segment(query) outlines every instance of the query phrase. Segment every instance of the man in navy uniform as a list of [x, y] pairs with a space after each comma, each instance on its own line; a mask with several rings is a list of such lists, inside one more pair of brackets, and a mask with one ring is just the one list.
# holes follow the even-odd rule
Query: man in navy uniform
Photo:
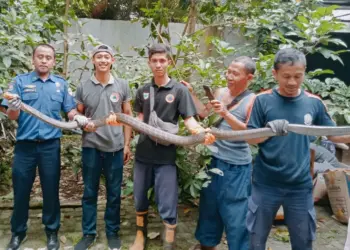
[[60, 138], [62, 134], [61, 130], [43, 122], [36, 118], [19, 110], [22, 102], [33, 107], [48, 116], [57, 120], [61, 120], [60, 112], [62, 110], [67, 113], [69, 118], [72, 119], [75, 113], [75, 102], [73, 97], [69, 93], [67, 82], [59, 76], [49, 73], [55, 64], [55, 50], [51, 45], [43, 44], [38, 46], [34, 49], [32, 59], [35, 70], [29, 73], [16, 76], [9, 85], [7, 91], [15, 96], [10, 101], [4, 100], [1, 104], [7, 108], [7, 114], [10, 120], [18, 120], [17, 139], [14, 151], [14, 158], [12, 172], [12, 177], [14, 193], [14, 207], [11, 222], [12, 237], [7, 247], [8, 250], [17, 250], [26, 237], [28, 215], [30, 195], [32, 187], [36, 174], [36, 167], [38, 166], [40, 179], [43, 195], [43, 202], [42, 221], [45, 226], [47, 238], [47, 250], [54, 250], [59, 249], [59, 241], [57, 235], [60, 225], [59, 181], [60, 179]]

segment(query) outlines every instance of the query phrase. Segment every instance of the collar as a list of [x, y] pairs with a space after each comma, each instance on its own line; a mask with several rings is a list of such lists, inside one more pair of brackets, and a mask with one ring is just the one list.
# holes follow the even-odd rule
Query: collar
[[[34, 82], [38, 80], [42, 81], [43, 82], [44, 82], [39, 76], [36, 71], [32, 71], [34, 72], [31, 72], [30, 77], [31, 77], [31, 81]], [[53, 74], [50, 73], [50, 74], [47, 80], [45, 81], [51, 80], [49, 81], [55, 82], [55, 78]]]
[[171, 77], [170, 80], [167, 84], [166, 84], [160, 87], [157, 86], [159, 85], [155, 84], [154, 79], [153, 77], [151, 83], [153, 87], [157, 88], [162, 88], [171, 89], [175, 84], [175, 79], [174, 81]]
[[273, 92], [274, 92], [279, 96], [283, 98], [291, 100], [293, 99], [297, 99], [302, 96], [304, 95], [304, 89], [300, 87], [300, 92], [297, 96], [291, 97], [285, 96], [280, 94], [279, 91], [279, 87], [277, 86], [273, 88]]
[[[94, 74], [91, 76], [91, 81], [95, 84], [97, 84], [95, 85], [101, 84], [96, 78]], [[107, 84], [113, 84], [115, 80], [112, 74], [110, 74], [109, 80]]]

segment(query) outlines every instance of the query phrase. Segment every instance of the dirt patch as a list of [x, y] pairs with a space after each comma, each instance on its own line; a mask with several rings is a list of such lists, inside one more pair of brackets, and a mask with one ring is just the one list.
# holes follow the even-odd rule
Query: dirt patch
[[[83, 193], [84, 186], [80, 172], [77, 176], [71, 169], [61, 169], [60, 189], [59, 191], [60, 201], [77, 201], [81, 200]], [[34, 183], [31, 194], [31, 198], [37, 200], [42, 198], [42, 192], [39, 177], [37, 173]], [[102, 184], [100, 184], [98, 196], [100, 201], [105, 199], [105, 186]]]

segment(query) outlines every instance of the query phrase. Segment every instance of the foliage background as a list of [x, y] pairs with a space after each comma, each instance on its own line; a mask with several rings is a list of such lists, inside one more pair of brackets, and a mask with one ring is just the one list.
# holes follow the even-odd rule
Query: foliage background
[[[88, 34], [67, 34], [64, 27], [72, 21], [78, 21], [78, 17], [85, 17], [107, 19], [126, 19], [141, 23], [145, 29], [149, 29], [150, 33], [149, 41], [145, 41], [145, 46], [134, 50], [139, 52], [140, 57], [128, 58], [121, 54], [117, 55], [118, 64], [113, 73], [118, 76], [128, 79], [133, 92], [141, 85], [148, 81], [151, 76], [144, 58], [147, 44], [156, 41], [169, 43], [174, 50], [173, 59], [174, 64], [169, 70], [173, 77], [190, 81], [201, 99], [206, 102], [202, 89], [202, 85], [210, 85], [214, 88], [225, 85], [224, 73], [225, 69], [224, 60], [230, 55], [252, 55], [257, 61], [256, 77], [251, 87], [256, 92], [275, 86], [271, 73], [274, 55], [280, 47], [294, 47], [301, 50], [306, 54], [319, 53], [329, 60], [341, 62], [340, 53], [348, 53], [347, 45], [342, 41], [332, 37], [332, 32], [343, 30], [345, 25], [338, 21], [332, 13], [336, 6], [320, 6], [316, 0], [293, 1], [273, 0], [245, 0], [227, 1], [223, 4], [208, 0], [196, 1], [192, 0], [174, 1], [133, 1], [79, 0], [26, 0], [8, 1], [0, 0], [0, 87], [6, 88], [7, 84], [14, 75], [31, 71], [31, 55], [33, 47], [37, 44], [45, 42], [56, 44], [66, 43], [70, 46], [79, 41], [82, 52], [69, 54], [69, 60], [80, 60], [89, 61], [89, 55], [86, 49], [89, 44], [95, 45], [99, 40]], [[178, 148], [177, 164], [179, 168], [179, 188], [181, 200], [196, 203], [202, 186], [207, 185], [210, 178], [206, 170], [206, 166], [210, 160], [210, 152], [206, 147], [199, 145], [191, 148]], [[347, 85], [336, 78], [331, 70], [318, 69], [308, 73], [304, 86], [308, 90], [324, 98], [333, 117], [339, 125], [350, 124], [350, 90]], [[12, 156], [13, 139], [9, 136], [14, 127], [4, 127], [7, 142], [6, 153], [0, 155], [0, 183], [8, 189], [10, 177], [10, 160]], [[80, 150], [63, 144], [63, 162], [66, 166], [69, 162], [73, 172], [80, 174]], [[231, 47], [230, 41], [222, 41], [222, 35], [225, 29], [232, 29], [246, 37], [246, 43], [238, 48]], [[169, 22], [182, 22], [186, 24], [178, 44], [173, 44], [170, 37]], [[67, 75], [69, 79], [64, 53], [58, 52], [56, 73]], [[127, 173], [123, 195], [130, 195], [132, 191], [131, 173]], [[343, 48], [338, 51], [330, 50], [328, 44], [335, 44]], [[1, 127], [8, 123], [3, 114], [0, 118]], [[210, 126], [211, 121], [210, 118], [202, 120], [203, 126]], [[323, 82], [316, 78], [322, 74], [328, 77]], [[132, 172], [132, 163], [126, 166], [126, 171]], [[187, 133], [181, 122], [181, 134]], [[90, 70], [86, 65], [79, 70]], [[76, 83], [72, 82], [70, 86], [74, 89]], [[137, 135], [132, 143], [135, 147]], [[75, 140], [81, 140], [78, 135]], [[75, 39], [83, 36], [82, 40]], [[69, 2], [68, 12], [66, 7]]]

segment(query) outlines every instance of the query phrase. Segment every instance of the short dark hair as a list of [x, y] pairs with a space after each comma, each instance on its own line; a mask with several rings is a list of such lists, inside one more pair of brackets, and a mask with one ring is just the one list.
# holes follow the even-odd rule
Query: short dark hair
[[254, 74], [256, 69], [256, 64], [251, 57], [245, 56], [241, 56], [234, 59], [233, 59], [232, 63], [235, 62], [243, 64], [247, 73], [250, 74]]
[[149, 46], [148, 53], [148, 57], [151, 58], [154, 54], [161, 53], [166, 53], [167, 57], [171, 58], [170, 57], [170, 47], [168, 45], [160, 43], [155, 43], [157, 44], [153, 44], [150, 48]]
[[55, 49], [52, 45], [48, 44], [40, 44], [36, 46], [33, 50], [33, 54], [32, 56], [34, 57], [36, 50], [40, 47], [44, 47], [49, 48], [53, 51], [54, 55], [54, 58], [56, 58], [56, 53]]
[[300, 51], [296, 49], [292, 48], [286, 48], [278, 51], [275, 56], [274, 63], [274, 69], [277, 70], [279, 69], [282, 64], [288, 64], [292, 66], [297, 63], [301, 63], [302, 64], [306, 67], [306, 58], [304, 54]]

